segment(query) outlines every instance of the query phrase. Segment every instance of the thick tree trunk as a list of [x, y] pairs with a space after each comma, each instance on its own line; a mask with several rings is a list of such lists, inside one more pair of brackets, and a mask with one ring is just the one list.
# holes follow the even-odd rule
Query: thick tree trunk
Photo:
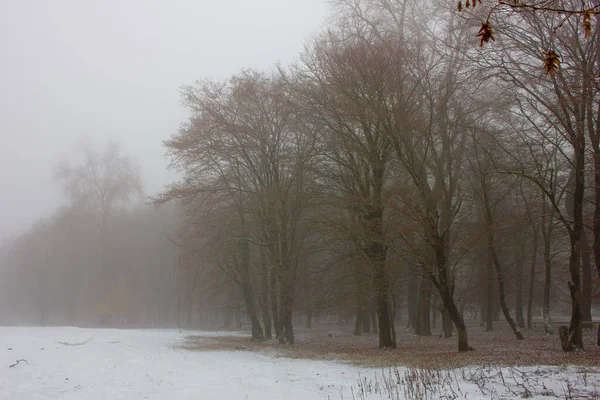
[[451, 338], [452, 336], [452, 323], [453, 325], [452, 319], [451, 319], [447, 309], [445, 307], [442, 311], [442, 326], [443, 330], [444, 338]]
[[[575, 153], [575, 167], [574, 171], [575, 181], [574, 189], [572, 193], [572, 199], [573, 223], [569, 231], [570, 241], [570, 253], [569, 264], [570, 280], [567, 284], [569, 289], [572, 305], [571, 316], [566, 343], [563, 342], [563, 350], [568, 351], [576, 349], [583, 349], [582, 333], [581, 324], [582, 320], [581, 305], [581, 281], [580, 277], [581, 249], [581, 243], [583, 232], [583, 211], [584, 189], [585, 167], [585, 141], [582, 135], [577, 135], [573, 145]], [[567, 196], [568, 201], [571, 196]], [[571, 208], [567, 205], [567, 209]]]
[[379, 348], [396, 348], [396, 341], [394, 325], [389, 303], [388, 288], [388, 284], [384, 268], [384, 260], [380, 259], [379, 262], [374, 262], [373, 278], [376, 300], [376, 304], [378, 320], [379, 344]]
[[533, 307], [534, 287], [535, 283], [536, 269], [538, 246], [538, 231], [537, 227], [534, 221], [533, 226], [533, 234], [532, 255], [529, 278], [528, 296], [527, 311], [527, 328], [532, 330]]
[[[593, 221], [593, 253], [598, 275], [600, 278], [600, 118], [597, 118], [595, 130], [591, 127], [593, 129], [587, 128], [591, 139], [592, 149], [594, 152], [594, 185], [595, 203]], [[588, 119], [588, 124], [592, 122], [591, 118]], [[600, 108], [599, 106], [597, 114], [600, 114]], [[598, 345], [600, 346], [600, 335]], [[600, 325], [599, 327], [599, 336], [600, 334]]]
[[258, 316], [254, 299], [254, 295], [252, 286], [250, 282], [243, 282], [243, 289], [242, 289], [247, 312], [250, 319], [251, 325], [251, 331], [252, 335], [251, 339], [254, 341], [261, 341], [265, 339], [264, 335]]
[[430, 336], [431, 334], [430, 318], [431, 310], [431, 298], [433, 285], [430, 279], [425, 277], [421, 277], [419, 286], [418, 307], [418, 326], [415, 333], [420, 336]]
[[312, 329], [312, 318], [313, 316], [312, 307], [309, 306], [306, 317], [306, 328], [308, 329]]
[[581, 247], [576, 237], [571, 240], [571, 254], [569, 262], [569, 267], [571, 276], [571, 280], [567, 283], [569, 290], [572, 303], [570, 324], [567, 332], [563, 341], [563, 351], [571, 351], [577, 349], [583, 349], [582, 333], [582, 329], [581, 325], [582, 321], [582, 317], [580, 301], [580, 286], [579, 271], [580, 267], [579, 252]]

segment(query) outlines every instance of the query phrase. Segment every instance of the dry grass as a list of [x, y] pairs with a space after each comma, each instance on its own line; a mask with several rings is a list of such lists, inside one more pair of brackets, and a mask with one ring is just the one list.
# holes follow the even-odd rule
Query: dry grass
[[261, 352], [281, 357], [300, 359], [338, 360], [360, 366], [377, 367], [400, 365], [424, 368], [454, 368], [472, 365], [500, 365], [504, 366], [521, 365], [563, 365], [600, 366], [600, 347], [595, 346], [596, 329], [584, 329], [584, 342], [587, 346], [585, 350], [571, 353], [564, 353], [561, 349], [557, 333], [550, 336], [544, 335], [542, 327], [524, 331], [525, 340], [519, 341], [515, 339], [508, 326], [496, 324], [494, 332], [486, 333], [477, 325], [471, 325], [468, 330], [470, 343], [476, 351], [458, 354], [456, 338], [444, 339], [437, 336], [423, 337], [414, 336], [411, 330], [397, 330], [398, 349], [392, 350], [381, 350], [377, 349], [378, 339], [376, 334], [353, 336], [349, 327], [330, 329], [323, 327], [310, 331], [301, 329], [297, 334], [297, 342], [294, 346], [276, 344], [273, 340], [259, 343], [250, 341], [248, 336], [220, 336], [206, 337], [190, 336], [182, 347], [190, 350], [203, 351], [232, 350]]

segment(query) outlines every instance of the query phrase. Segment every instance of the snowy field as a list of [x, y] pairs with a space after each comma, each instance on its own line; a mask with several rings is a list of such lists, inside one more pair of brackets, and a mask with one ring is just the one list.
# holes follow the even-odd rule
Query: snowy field
[[[188, 335], [203, 335], [198, 332], [180, 332], [176, 330], [115, 330], [68, 328], [5, 328], [0, 328], [0, 400], [7, 399], [170, 399], [294, 399], [404, 399], [409, 398], [454, 399], [504, 399], [528, 397], [535, 399], [595, 398], [600, 390], [600, 369], [568, 367], [487, 368], [477, 367], [437, 372], [401, 368], [382, 370], [359, 368], [337, 362], [283, 359], [244, 351], [221, 351], [203, 352], [178, 349]], [[205, 333], [214, 336], [215, 332]]]

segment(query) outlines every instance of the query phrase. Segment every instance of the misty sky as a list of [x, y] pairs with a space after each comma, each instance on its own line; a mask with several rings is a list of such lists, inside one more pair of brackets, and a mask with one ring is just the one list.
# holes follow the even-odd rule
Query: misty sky
[[285, 65], [295, 58], [308, 38], [325, 22], [326, 0], [103, 0], [99, 1], [75, 0], [0, 0], [0, 133], [1, 137], [0, 176], [0, 239], [11, 232], [23, 230], [37, 218], [50, 214], [62, 200], [52, 178], [52, 168], [58, 159], [73, 152], [81, 136], [102, 144], [108, 139], [117, 139], [123, 146], [125, 151], [137, 158], [142, 168], [146, 191], [153, 194], [174, 177], [167, 171], [162, 141], [174, 133], [187, 114], [180, 104], [179, 87], [201, 78], [225, 78], [243, 68], [269, 69], [278, 61]]

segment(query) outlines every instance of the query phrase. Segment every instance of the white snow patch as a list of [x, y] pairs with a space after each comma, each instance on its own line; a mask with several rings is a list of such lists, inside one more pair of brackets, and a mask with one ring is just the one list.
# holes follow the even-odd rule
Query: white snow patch
[[[337, 362], [277, 358], [245, 351], [189, 351], [177, 347], [188, 335], [207, 336], [232, 334], [228, 332], [200, 332], [172, 330], [111, 330], [105, 329], [5, 327], [0, 329], [0, 399], [170, 399], [238, 399], [242, 400], [287, 399], [295, 400], [318, 399], [353, 399], [378, 399], [391, 398], [383, 391], [375, 389], [378, 384], [382, 389], [386, 378], [388, 385], [413, 375], [414, 370], [403, 368], [382, 370], [359, 368]], [[517, 369], [473, 367], [446, 372], [439, 390], [446, 397], [422, 397], [427, 398], [452, 398], [454, 392], [467, 399], [511, 398], [515, 394], [522, 394], [528, 387], [535, 399], [550, 399], [550, 390], [563, 399], [568, 381], [575, 398], [586, 391], [600, 390], [600, 369], [583, 372], [577, 368], [530, 367]], [[398, 399], [405, 399], [401, 384], [396, 391]], [[371, 394], [364, 386], [365, 382], [371, 382]], [[422, 386], [427, 377], [423, 375], [418, 380]], [[11, 367], [19, 359], [28, 360]], [[542, 394], [543, 387], [550, 389]]]

